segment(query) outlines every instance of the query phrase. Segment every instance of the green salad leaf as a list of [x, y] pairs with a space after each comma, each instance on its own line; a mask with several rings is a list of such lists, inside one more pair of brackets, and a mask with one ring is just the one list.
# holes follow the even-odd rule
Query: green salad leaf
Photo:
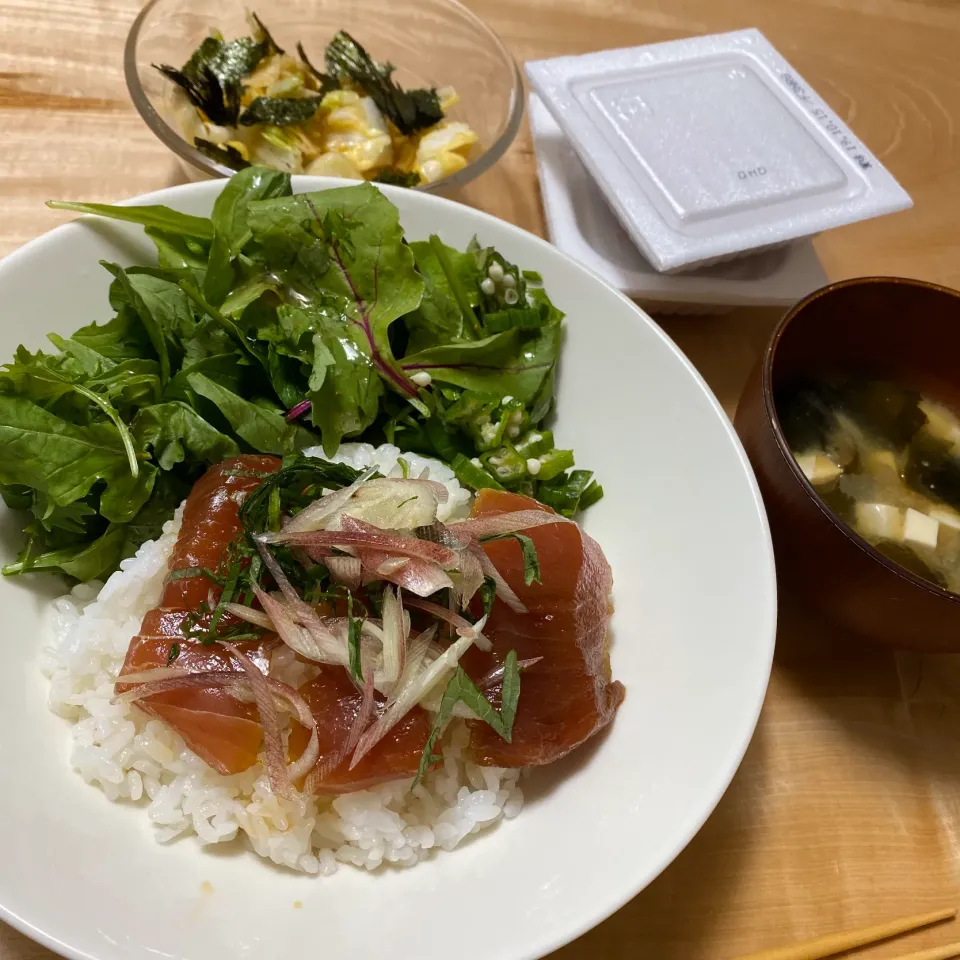
[[191, 280], [199, 286], [203, 286], [207, 265], [208, 248], [206, 244], [191, 237], [174, 233], [155, 227], [146, 227], [145, 232], [153, 241], [157, 249], [159, 267], [177, 278]]
[[482, 276], [472, 255], [460, 252], [443, 244], [438, 237], [431, 237], [430, 241], [418, 241], [409, 244], [424, 282], [425, 291], [419, 308], [406, 319], [410, 333], [410, 348], [412, 352], [460, 338], [477, 330], [476, 308], [480, 301], [480, 284]]
[[213, 228], [211, 221], [207, 218], [197, 217], [179, 212], [162, 205], [132, 206], [120, 206], [97, 203], [86, 203], [51, 200], [46, 203], [50, 208], [66, 210], [134, 223], [164, 231], [170, 234], [207, 240], [213, 239]]
[[[48, 400], [72, 392], [97, 406], [116, 428], [125, 452], [131, 475], [135, 479], [139, 473], [139, 465], [131, 434], [126, 424], [105, 393], [86, 386], [81, 380], [86, 378], [103, 379], [109, 368], [105, 369], [104, 363], [109, 363], [111, 368], [116, 365], [98, 358], [95, 352], [76, 344], [61, 340], [63, 353], [58, 357], [47, 357], [39, 352], [24, 368], [27, 372], [20, 381], [18, 393], [26, 393], [35, 397], [45, 395]], [[12, 383], [16, 380], [21, 365], [15, 363], [7, 369]], [[74, 369], [70, 370], [71, 360], [75, 360]]]
[[306, 397], [311, 401], [311, 420], [320, 429], [326, 455], [333, 455], [344, 436], [356, 436], [372, 425], [378, 414], [385, 387], [372, 359], [364, 351], [349, 320], [333, 306], [309, 308], [281, 307], [278, 311], [281, 329], [286, 332], [287, 340], [276, 345], [278, 350], [300, 358], [309, 368]]
[[220, 313], [231, 319], [235, 319], [239, 317], [266, 292], [275, 292], [279, 298], [281, 292], [275, 279], [269, 273], [252, 273], [231, 290], [220, 306]]
[[[198, 324], [193, 333], [193, 340], [196, 341], [198, 337], [206, 337], [208, 344], [212, 342], [214, 347], [204, 347], [207, 353], [214, 353], [221, 347], [231, 342], [242, 350], [242, 354], [247, 354], [256, 361], [263, 362], [262, 354], [250, 340], [242, 333], [233, 320], [208, 302], [195, 286], [187, 281], [180, 281], [179, 286], [188, 297], [202, 312], [207, 319]], [[244, 363], [249, 362], [244, 357]], [[218, 332], [215, 327], [221, 328]]]
[[235, 278], [234, 262], [252, 238], [252, 232], [247, 222], [248, 206], [253, 201], [288, 195], [290, 191], [290, 174], [259, 167], [250, 167], [231, 178], [216, 199], [211, 217], [214, 233], [205, 272], [203, 295], [212, 305], [221, 305], [234, 286]]
[[[397, 209], [373, 185], [362, 185], [251, 203], [249, 221], [254, 237], [286, 264], [286, 279], [295, 286], [302, 284], [305, 290], [339, 296], [350, 323], [357, 328], [354, 335], [372, 356], [377, 351], [392, 360], [386, 333], [391, 322], [419, 306], [424, 286], [404, 237]], [[313, 248], [314, 257], [304, 262], [298, 246], [305, 241]]]
[[110, 296], [115, 306], [128, 305], [136, 312], [159, 360], [161, 384], [166, 384], [170, 377], [171, 367], [171, 351], [182, 352], [184, 341], [193, 334], [197, 319], [193, 303], [178, 283], [149, 273], [123, 269], [119, 265], [104, 262], [103, 266], [116, 277], [117, 283]]
[[85, 496], [97, 482], [105, 482], [107, 493], [120, 484], [124, 494], [132, 492], [124, 482], [131, 476], [130, 466], [123, 440], [113, 423], [98, 422], [87, 425], [72, 423], [54, 415], [24, 396], [0, 395], [0, 448], [5, 453], [0, 459], [0, 483], [28, 486], [45, 494], [57, 505], [68, 504]]
[[30, 571], [37, 572], [60, 572], [81, 581], [92, 580], [115, 567], [123, 557], [126, 533], [126, 526], [112, 523], [105, 532], [91, 542], [79, 544], [39, 553], [28, 558], [23, 557], [16, 562], [5, 566], [2, 573], [8, 576]]
[[518, 329], [513, 329], [476, 341], [453, 342], [437, 346], [403, 358], [401, 368], [409, 375], [421, 371], [429, 373], [433, 379], [456, 385], [465, 389], [489, 392], [499, 390], [526, 403], [535, 397], [545, 377], [555, 364], [559, 353], [560, 333], [558, 326], [552, 326], [533, 336], [528, 336]]
[[333, 453], [344, 435], [360, 433], [372, 422], [373, 404], [383, 390], [378, 378], [406, 398], [415, 398], [418, 390], [401, 372], [391, 350], [390, 327], [397, 319], [418, 307], [423, 295], [423, 280], [417, 271], [413, 255], [405, 243], [397, 209], [371, 184], [251, 203], [249, 220], [254, 237], [269, 254], [286, 285], [305, 299], [322, 300], [324, 307], [313, 312], [314, 341], [326, 349], [317, 348], [310, 376], [310, 392], [320, 394], [310, 416], [321, 431], [326, 452]]
[[198, 401], [199, 396], [190, 386], [188, 377], [199, 372], [234, 393], [242, 391], [245, 378], [244, 358], [235, 352], [207, 353], [200, 353], [195, 358], [189, 352], [184, 366], [168, 383], [163, 395], [165, 400], [181, 400], [199, 410], [202, 405]]
[[316, 443], [316, 438], [295, 424], [288, 423], [284, 418], [281, 410], [267, 401], [250, 401], [228, 389], [202, 373], [188, 374], [187, 381], [196, 394], [209, 400], [223, 415], [234, 432], [252, 448], [261, 453], [283, 455]]
[[160, 468], [169, 471], [177, 464], [186, 460], [188, 455], [194, 460], [205, 462], [212, 465], [241, 453], [237, 443], [216, 429], [186, 403], [175, 401], [155, 404], [145, 408], [136, 415], [131, 428], [141, 449], [151, 448]]
[[[125, 523], [125, 540], [122, 557], [133, 555], [142, 543], [160, 537], [164, 524], [171, 519], [175, 510], [189, 493], [192, 484], [183, 477], [194, 475], [192, 471], [176, 472], [161, 471], [158, 475], [150, 498], [129, 522]], [[112, 568], [107, 567], [106, 572], [112, 572]]]
[[75, 331], [70, 339], [74, 342], [93, 350], [105, 358], [116, 362], [149, 356], [151, 347], [149, 337], [132, 309], [121, 309], [113, 319], [103, 324], [92, 323]]

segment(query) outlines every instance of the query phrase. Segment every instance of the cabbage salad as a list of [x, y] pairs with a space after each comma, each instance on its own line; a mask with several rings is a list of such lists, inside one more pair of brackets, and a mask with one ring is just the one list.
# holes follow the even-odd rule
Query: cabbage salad
[[206, 38], [182, 67], [156, 66], [174, 84], [173, 119], [183, 137], [216, 162], [237, 171], [254, 162], [286, 172], [372, 180], [405, 186], [437, 181], [464, 168], [478, 136], [466, 123], [447, 120], [445, 113], [459, 101], [454, 88], [403, 90], [393, 79], [394, 65], [376, 63], [361, 45], [344, 31], [337, 33], [326, 48], [323, 72], [312, 64], [300, 43], [295, 57], [280, 48], [256, 14], [249, 15], [253, 35], [226, 41], [217, 32]]

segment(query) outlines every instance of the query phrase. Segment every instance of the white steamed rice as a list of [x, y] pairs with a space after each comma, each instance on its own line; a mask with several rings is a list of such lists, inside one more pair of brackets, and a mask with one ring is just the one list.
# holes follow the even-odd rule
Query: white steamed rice
[[[462, 757], [469, 734], [460, 720], [449, 728], [444, 744], [444, 763], [411, 792], [409, 778], [333, 798], [284, 800], [273, 795], [262, 763], [234, 776], [222, 776], [199, 759], [173, 730], [131, 705], [112, 703], [114, 681], [145, 613], [157, 604], [182, 518], [179, 510], [158, 540], [146, 543], [104, 583], [81, 584], [52, 604], [53, 642], [45, 651], [43, 670], [50, 679], [50, 709], [73, 722], [71, 762], [86, 782], [99, 786], [110, 800], [142, 804], [160, 843], [194, 835], [202, 844], [243, 840], [259, 855], [294, 870], [330, 876], [341, 862], [372, 870], [385, 863], [412, 867], [436, 849], [451, 850], [467, 837], [519, 813], [523, 801], [516, 770], [476, 766]], [[413, 477], [429, 466], [431, 479], [444, 483], [451, 493], [440, 519], [464, 511], [470, 498], [446, 465], [416, 455], [404, 455]], [[334, 459], [362, 469], [374, 462], [385, 475], [397, 469], [398, 448], [389, 445], [343, 444]]]
[[[442, 462], [413, 453], [402, 453], [398, 447], [390, 444], [384, 444], [376, 448], [369, 444], [359, 443], [343, 443], [330, 461], [338, 463], [343, 463], [360, 470], [372, 465], [376, 466], [382, 475], [398, 477], [402, 475], [402, 465], [398, 462], [401, 457], [406, 462], [408, 475], [413, 478], [419, 477], [424, 469], [429, 469], [429, 478], [444, 484], [449, 492], [449, 499], [438, 507], [437, 519], [443, 522], [463, 515], [468, 511], [471, 495], [469, 491], [461, 487], [452, 469]], [[304, 454], [323, 458], [323, 450], [320, 446], [305, 449]]]

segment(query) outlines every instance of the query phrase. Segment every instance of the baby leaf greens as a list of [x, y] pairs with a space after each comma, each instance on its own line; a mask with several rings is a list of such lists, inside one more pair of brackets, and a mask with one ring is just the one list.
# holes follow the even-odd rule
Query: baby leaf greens
[[[504, 488], [532, 495], [567, 516], [600, 498], [602, 490], [541, 425], [551, 406], [563, 315], [552, 305], [535, 274], [523, 274], [494, 250], [474, 242], [462, 252], [439, 239], [407, 242], [395, 206], [371, 183], [293, 196], [288, 174], [252, 165], [236, 174], [220, 194], [209, 219], [162, 207], [64, 203], [50, 205], [143, 225], [157, 249], [156, 265], [126, 267], [109, 263], [111, 318], [79, 328], [69, 339], [51, 334], [56, 353], [20, 349], [0, 371], [0, 491], [9, 506], [29, 512], [25, 546], [6, 574], [48, 569], [86, 580], [105, 575], [159, 529], [207, 465], [244, 451], [288, 455], [321, 443], [329, 455], [346, 438], [386, 441], [447, 460], [466, 486]], [[204, 68], [226, 79], [243, 51], [221, 43]]]
[[97, 215], [138, 224], [180, 236], [208, 240], [213, 236], [213, 227], [209, 219], [191, 216], [162, 206], [148, 206], [144, 207], [130, 206], [121, 207], [95, 203], [82, 203], [66, 201], [49, 201], [47, 205], [55, 209], [71, 210], [79, 213]]

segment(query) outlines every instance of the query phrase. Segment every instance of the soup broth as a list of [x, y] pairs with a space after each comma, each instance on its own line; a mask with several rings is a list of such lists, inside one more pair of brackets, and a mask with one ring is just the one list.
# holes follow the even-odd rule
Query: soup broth
[[883, 554], [911, 572], [960, 595], [960, 418], [950, 409], [928, 397], [897, 384], [877, 380], [826, 378], [801, 382], [777, 393], [777, 411], [788, 445], [802, 471], [829, 507], [848, 525]]

